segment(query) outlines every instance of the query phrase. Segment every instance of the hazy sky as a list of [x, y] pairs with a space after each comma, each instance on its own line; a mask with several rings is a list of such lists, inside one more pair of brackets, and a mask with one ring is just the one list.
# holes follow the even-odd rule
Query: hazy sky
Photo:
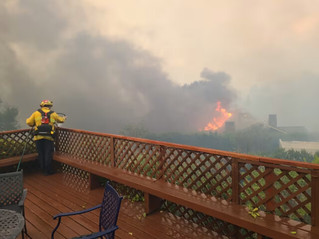
[[[5, 0], [0, 2], [0, 91], [2, 100], [18, 107], [23, 120], [45, 98], [51, 98], [55, 103], [55, 110], [67, 112], [70, 117], [66, 126], [116, 132], [125, 125], [143, 122], [148, 128], [162, 131], [191, 129], [201, 129], [212, 116], [218, 100], [230, 111], [250, 113], [257, 121], [267, 121], [268, 114], [277, 114], [278, 124], [282, 126], [291, 125], [305, 126], [309, 129], [319, 131], [317, 91], [319, 87], [319, 46], [319, 1], [305, 0], [271, 0], [267, 1], [215, 0], [131, 0], [75, 0], [71, 1], [53, 0]], [[92, 120], [91, 127], [85, 124]]]

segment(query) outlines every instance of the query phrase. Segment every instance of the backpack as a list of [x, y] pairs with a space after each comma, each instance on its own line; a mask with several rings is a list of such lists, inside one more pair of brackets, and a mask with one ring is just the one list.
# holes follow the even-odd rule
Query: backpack
[[52, 113], [54, 113], [54, 111], [50, 111], [46, 113], [41, 109], [39, 109], [38, 112], [40, 112], [42, 117], [41, 121], [41, 125], [37, 126], [37, 128], [35, 131], [35, 135], [48, 136], [54, 136], [54, 129], [52, 124], [50, 124], [50, 118]]

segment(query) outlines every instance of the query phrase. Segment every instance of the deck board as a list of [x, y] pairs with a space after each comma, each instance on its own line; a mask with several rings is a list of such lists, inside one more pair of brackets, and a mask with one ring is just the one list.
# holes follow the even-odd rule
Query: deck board
[[[65, 175], [59, 173], [49, 176], [45, 176], [37, 172], [33, 172], [24, 174], [24, 187], [28, 189], [28, 193], [25, 203], [25, 212], [26, 216], [28, 233], [34, 239], [50, 238], [51, 232], [56, 224], [56, 220], [53, 220], [53, 215], [62, 212], [67, 212], [81, 210], [101, 203], [104, 188], [99, 188], [89, 191], [82, 185], [76, 184], [72, 184], [72, 180], [66, 180]], [[161, 238], [168, 239], [173, 238], [194, 239], [202, 238], [200, 239], [223, 238], [213, 232], [177, 217], [167, 212], [159, 212], [143, 217], [144, 211], [143, 203], [137, 202], [131, 202], [127, 199], [123, 199], [118, 221], [119, 228], [116, 232], [116, 239], [154, 239]], [[59, 230], [55, 233], [55, 238], [69, 238], [81, 234], [89, 233], [98, 229], [98, 209], [84, 215], [80, 215], [67, 218], [63, 218]]]

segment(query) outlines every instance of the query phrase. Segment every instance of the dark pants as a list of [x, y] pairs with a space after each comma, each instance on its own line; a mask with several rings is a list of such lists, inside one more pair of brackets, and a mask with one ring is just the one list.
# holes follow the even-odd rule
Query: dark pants
[[53, 173], [52, 166], [53, 155], [54, 149], [54, 142], [50, 140], [44, 139], [40, 139], [42, 140], [37, 140], [35, 141], [38, 153], [38, 163], [41, 169], [44, 174], [48, 175]]

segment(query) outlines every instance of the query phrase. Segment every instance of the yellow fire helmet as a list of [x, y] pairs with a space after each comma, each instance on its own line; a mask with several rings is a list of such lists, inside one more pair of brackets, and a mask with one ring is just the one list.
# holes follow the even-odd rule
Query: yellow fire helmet
[[47, 106], [48, 107], [52, 107], [53, 106], [53, 102], [49, 100], [43, 100], [40, 104], [41, 107]]

